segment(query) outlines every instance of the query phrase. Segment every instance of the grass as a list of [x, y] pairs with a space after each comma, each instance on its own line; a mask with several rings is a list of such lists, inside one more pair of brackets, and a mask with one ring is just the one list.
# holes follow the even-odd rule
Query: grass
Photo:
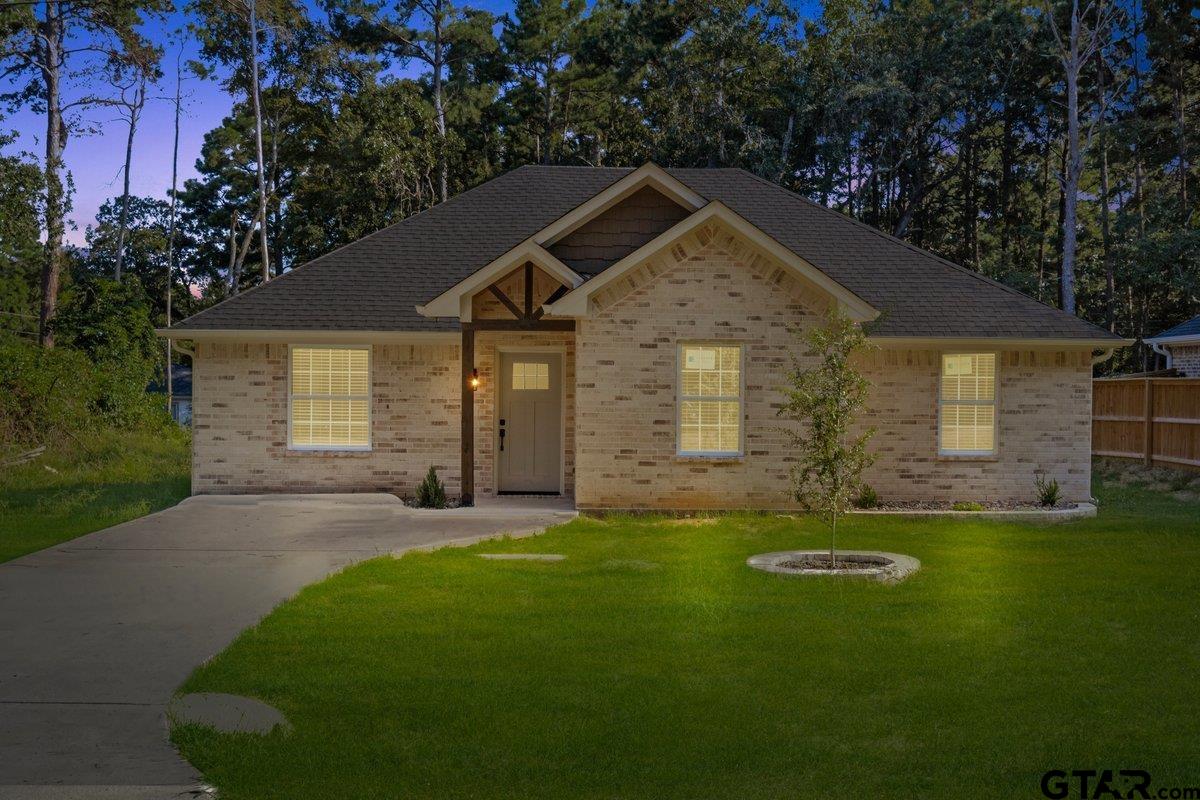
[[[676, 521], [639, 518], [580, 519], [538, 537], [366, 562], [304, 590], [193, 675], [181, 689], [257, 696], [281, 709], [296, 726], [291, 735], [225, 735], [192, 724], [174, 729], [173, 740], [226, 798], [887, 798], [1040, 797], [1039, 780], [1046, 769], [1148, 769], [1156, 787], [1200, 785], [1200, 695], [1195, 691], [1200, 668], [1200, 506], [1131, 483], [1101, 485], [1102, 514], [1095, 520], [1045, 527], [967, 519], [854, 518], [845, 523], [841, 545], [914, 554], [924, 567], [902, 585], [789, 578], [752, 571], [743, 562], [752, 553], [826, 544], [825, 531], [811, 520], [747, 515]], [[484, 561], [477, 552], [563, 552], [563, 562]]]
[[189, 489], [188, 443], [184, 434], [106, 432], [86, 437], [68, 447], [60, 447], [27, 464], [6, 468], [0, 474], [0, 563], [172, 505], [187, 496]]

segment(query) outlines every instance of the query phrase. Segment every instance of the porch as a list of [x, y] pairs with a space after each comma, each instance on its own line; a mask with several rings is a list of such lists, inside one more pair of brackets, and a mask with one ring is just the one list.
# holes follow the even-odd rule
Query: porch
[[461, 318], [461, 496], [463, 505], [511, 503], [520, 498], [561, 498], [562, 503], [573, 509], [575, 457], [575, 320], [546, 318], [543, 306], [561, 297], [571, 286], [529, 259], [485, 286], [464, 296]]

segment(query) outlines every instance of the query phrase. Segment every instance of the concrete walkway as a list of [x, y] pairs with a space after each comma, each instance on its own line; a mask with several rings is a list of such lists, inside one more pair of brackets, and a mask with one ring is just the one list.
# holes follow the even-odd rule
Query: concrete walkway
[[389, 495], [195, 497], [163, 511], [0, 565], [0, 798], [166, 798], [195, 796], [200, 776], [169, 745], [163, 712], [174, 691], [198, 664], [223, 650], [238, 634], [303, 587], [351, 563], [384, 554], [475, 541], [503, 533], [530, 534], [574, 516], [559, 503], [494, 503], [486, 507], [442, 512], [414, 512]]

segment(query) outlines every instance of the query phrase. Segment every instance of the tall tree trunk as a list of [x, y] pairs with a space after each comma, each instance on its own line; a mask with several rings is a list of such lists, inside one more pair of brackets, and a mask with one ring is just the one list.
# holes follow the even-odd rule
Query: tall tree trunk
[[794, 133], [795, 113], [789, 114], [786, 130], [782, 139], [780, 159], [780, 167], [777, 173], [777, 182], [782, 182], [789, 169], [790, 151]]
[[433, 94], [436, 128], [440, 141], [439, 166], [439, 186], [441, 203], [448, 201], [448, 172], [447, 133], [443, 85], [444, 47], [442, 36], [442, 16], [443, 2], [438, 2], [432, 15], [433, 27], [433, 64]]
[[124, 164], [123, 187], [119, 220], [115, 265], [115, 281], [122, 281], [125, 244], [128, 233], [128, 221], [130, 198], [130, 176], [133, 146], [138, 122], [145, 102], [146, 82], [145, 76], [140, 76], [133, 101], [127, 104], [129, 115], [129, 122]]
[[1187, 156], [1187, 131], [1185, 123], [1186, 94], [1185, 83], [1185, 65], [1181, 57], [1177, 66], [1177, 78], [1178, 82], [1175, 93], [1175, 107], [1174, 111], [1176, 131], [1178, 186], [1180, 212], [1185, 218], [1189, 215], [1188, 206], [1188, 192], [1187, 183], [1189, 167]]
[[[1106, 321], [1109, 331], [1115, 331], [1115, 275], [1111, 255], [1110, 199], [1106, 120], [1103, 111], [1097, 121], [1098, 129], [1098, 144], [1100, 152], [1099, 189], [1099, 206], [1101, 229], [1102, 259], [1105, 272], [1105, 287]], [[1097, 52], [1097, 89], [1102, 98], [1105, 92], [1106, 68], [1101, 54]]]
[[250, 40], [251, 90], [255, 122], [255, 135], [257, 170], [258, 212], [262, 269], [262, 279], [264, 283], [270, 280], [270, 264], [267, 231], [267, 201], [263, 149], [263, 131], [259, 74], [256, 0], [248, 0]]
[[[170, 328], [172, 321], [172, 308], [177, 207], [177, 188], [181, 101], [182, 63], [182, 47], [176, 63], [176, 90], [174, 100], [174, 128], [170, 209], [169, 216], [167, 251], [167, 267], [165, 297], [166, 328]], [[167, 411], [173, 413], [172, 339], [166, 338], [165, 378], [167, 393]]]
[[65, 193], [61, 175], [66, 136], [60, 87], [63, 52], [63, 21], [61, 15], [61, 0], [46, 0], [44, 16], [39, 26], [42, 44], [43, 74], [45, 80], [46, 128], [44, 175], [46, 186], [46, 202], [45, 219], [46, 235], [41, 276], [41, 300], [39, 318], [39, 341], [43, 347], [54, 347], [53, 323], [56, 312], [62, 261], [62, 251], [65, 228]]
[[552, 81], [555, 73], [552, 55], [548, 60], [544, 75], [544, 124], [543, 131], [544, 143], [541, 147], [541, 160], [544, 165], [551, 165], [553, 160], [552, 151], [554, 118], [553, 117], [553, 85]]
[[230, 285], [230, 294], [235, 295], [239, 293], [240, 275], [240, 263], [237, 252], [237, 213], [236, 208], [231, 210], [231, 219], [229, 233], [229, 258], [228, 269]]
[[1075, 280], [1077, 237], [1077, 214], [1078, 192], [1083, 163], [1080, 140], [1079, 103], [1079, 73], [1080, 24], [1078, 0], [1073, 0], [1070, 24], [1068, 51], [1064, 56], [1067, 116], [1066, 167], [1064, 171], [1063, 186], [1064, 199], [1062, 225], [1063, 246], [1060, 279], [1061, 304], [1064, 311], [1073, 315], [1076, 311]]
[[1047, 119], [1042, 161], [1041, 178], [1039, 189], [1040, 205], [1039, 211], [1037, 259], [1038, 278], [1037, 283], [1039, 300], [1044, 298], [1046, 279], [1046, 256], [1050, 211], [1049, 188], [1049, 179], [1051, 155], [1051, 139], [1048, 119]]

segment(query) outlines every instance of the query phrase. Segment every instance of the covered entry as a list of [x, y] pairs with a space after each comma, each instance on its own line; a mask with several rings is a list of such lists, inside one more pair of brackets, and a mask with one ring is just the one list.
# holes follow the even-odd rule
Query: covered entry
[[544, 351], [500, 351], [497, 380], [498, 399], [496, 423], [496, 472], [497, 491], [501, 493], [559, 493], [562, 488], [563, 390], [563, 358], [561, 353]]

